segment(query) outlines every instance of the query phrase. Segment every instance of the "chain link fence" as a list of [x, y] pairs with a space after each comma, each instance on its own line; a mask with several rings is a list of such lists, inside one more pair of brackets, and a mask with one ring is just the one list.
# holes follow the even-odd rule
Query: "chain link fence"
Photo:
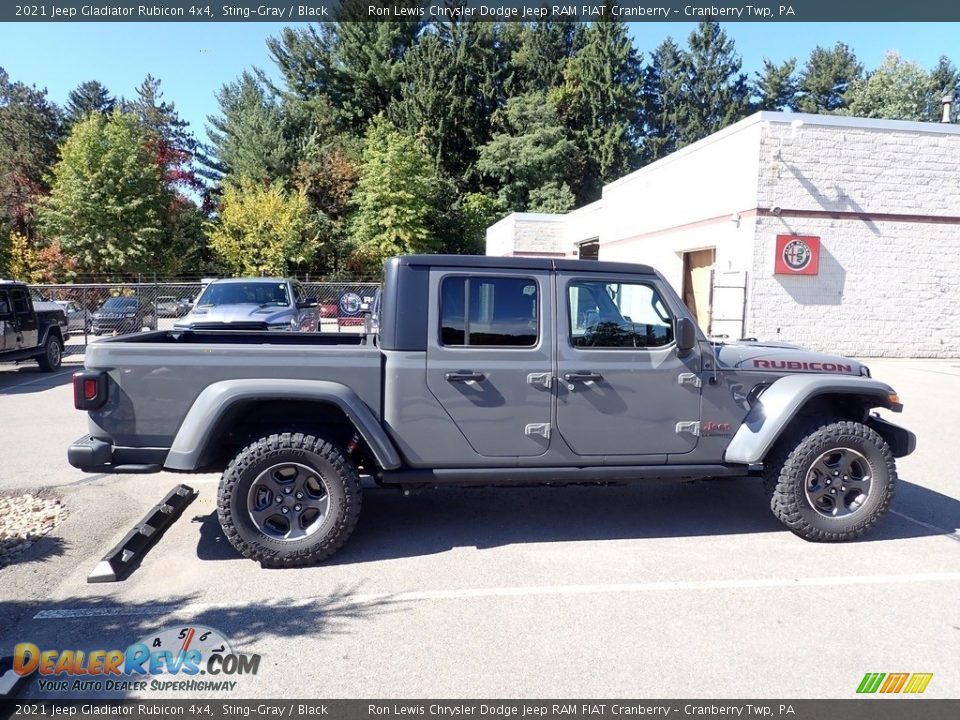
[[[176, 320], [188, 314], [205, 286], [204, 281], [176, 282], [92, 283], [30, 286], [34, 302], [54, 302], [61, 306], [67, 316], [69, 337], [64, 348], [64, 356], [84, 354], [87, 344], [103, 336], [157, 329], [172, 330]], [[317, 300], [318, 330], [322, 332], [364, 332], [364, 313], [380, 284], [372, 282], [325, 282], [307, 281], [299, 283], [305, 297]]]

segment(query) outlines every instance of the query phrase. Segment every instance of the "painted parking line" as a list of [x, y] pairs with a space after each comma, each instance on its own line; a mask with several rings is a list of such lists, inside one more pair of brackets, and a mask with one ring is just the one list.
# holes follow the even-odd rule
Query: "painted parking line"
[[[638, 593], [751, 589], [767, 589], [834, 586], [897, 585], [950, 582], [960, 582], [960, 572], [942, 572], [892, 575], [836, 576], [797, 578], [766, 578], [735, 580], [693, 581], [671, 581], [640, 583], [551, 586], [528, 586], [416, 591], [393, 593], [363, 593], [332, 597], [316, 596], [290, 603], [290, 607], [311, 606], [324, 599], [347, 605], [375, 602], [391, 602], [400, 603], [425, 601], [463, 600], [506, 597], [632, 594]], [[61, 608], [41, 611], [34, 615], [34, 620], [57, 620], [102, 617], [133, 616], [197, 613], [222, 607], [217, 604], [198, 603], [193, 604], [140, 607]]]

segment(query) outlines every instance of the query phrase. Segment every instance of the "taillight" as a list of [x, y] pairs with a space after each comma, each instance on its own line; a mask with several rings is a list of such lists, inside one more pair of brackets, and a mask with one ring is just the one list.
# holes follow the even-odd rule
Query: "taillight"
[[72, 377], [73, 381], [74, 404], [76, 409], [85, 410], [92, 410], [102, 407], [107, 399], [107, 373], [100, 371], [83, 370], [75, 373]]

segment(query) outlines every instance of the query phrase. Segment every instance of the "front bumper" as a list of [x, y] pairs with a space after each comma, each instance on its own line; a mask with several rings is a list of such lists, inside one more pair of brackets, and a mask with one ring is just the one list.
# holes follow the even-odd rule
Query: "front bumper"
[[108, 441], [87, 435], [72, 443], [68, 448], [67, 457], [70, 465], [85, 472], [129, 474], [137, 474], [159, 472], [167, 452], [167, 448], [118, 448]]

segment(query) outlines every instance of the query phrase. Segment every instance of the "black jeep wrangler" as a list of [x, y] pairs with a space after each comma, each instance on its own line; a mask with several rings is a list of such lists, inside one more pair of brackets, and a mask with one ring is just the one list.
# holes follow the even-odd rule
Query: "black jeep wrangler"
[[0, 279], [0, 362], [7, 362], [36, 359], [42, 371], [56, 371], [61, 365], [67, 322], [63, 309], [52, 303], [45, 302], [34, 305], [29, 289], [24, 283]]

